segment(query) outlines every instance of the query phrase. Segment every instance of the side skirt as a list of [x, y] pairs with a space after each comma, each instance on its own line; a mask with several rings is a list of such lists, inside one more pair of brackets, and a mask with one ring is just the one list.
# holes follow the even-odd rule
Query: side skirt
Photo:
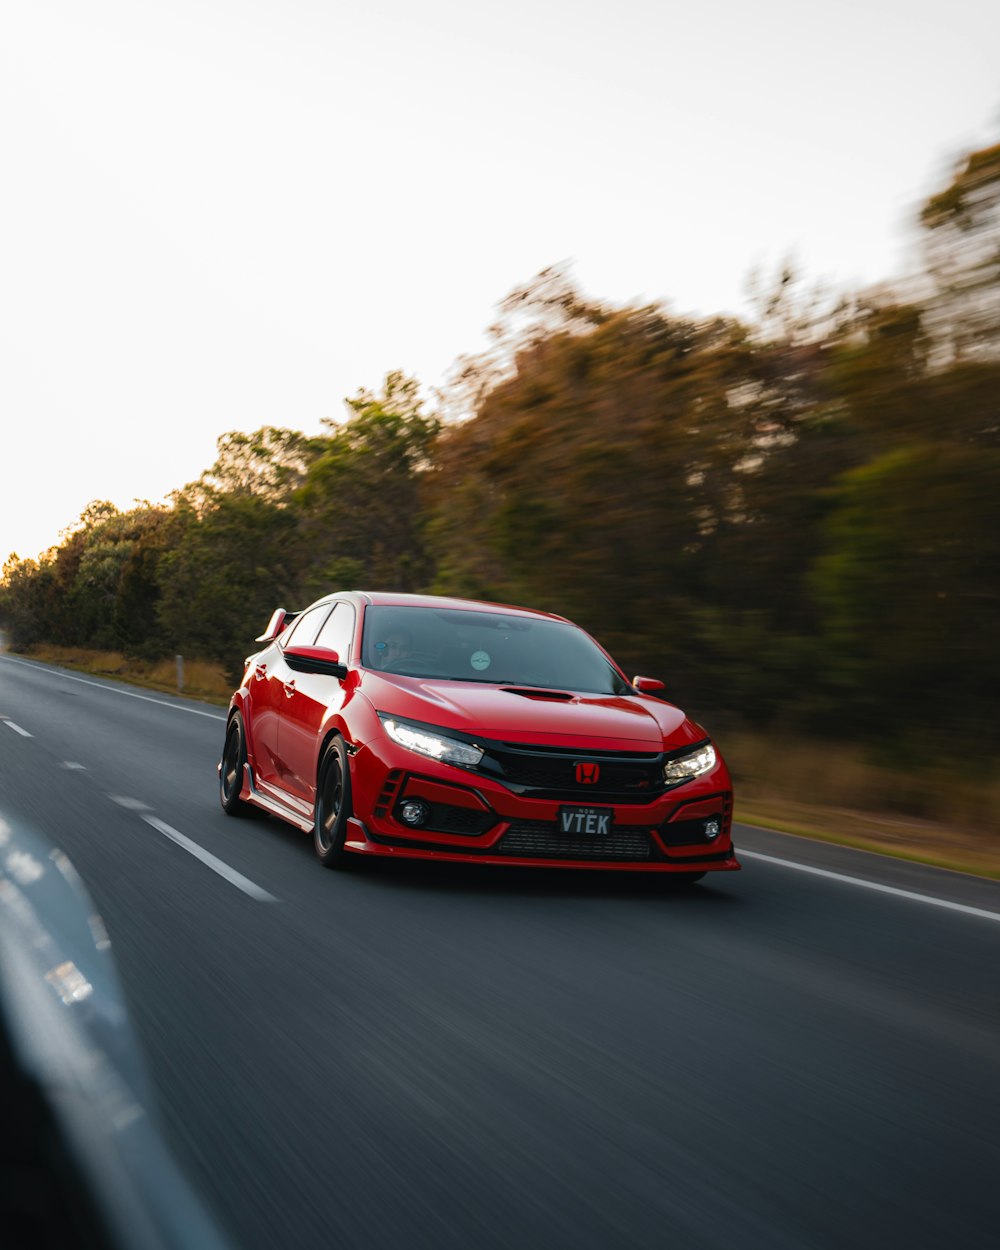
[[309, 834], [313, 832], [313, 822], [272, 795], [263, 793], [256, 788], [249, 763], [245, 767], [245, 789], [248, 800], [263, 810]]

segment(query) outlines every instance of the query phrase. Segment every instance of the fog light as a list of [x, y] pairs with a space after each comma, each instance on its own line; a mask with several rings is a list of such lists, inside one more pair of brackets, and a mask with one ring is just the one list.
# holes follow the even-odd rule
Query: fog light
[[704, 831], [707, 839], [712, 840], [720, 834], [721, 830], [721, 823], [718, 819], [714, 818], [706, 821]]
[[419, 827], [424, 825], [429, 817], [429, 809], [426, 803], [415, 799], [410, 799], [402, 802], [397, 810], [397, 814], [402, 823], [412, 827]]

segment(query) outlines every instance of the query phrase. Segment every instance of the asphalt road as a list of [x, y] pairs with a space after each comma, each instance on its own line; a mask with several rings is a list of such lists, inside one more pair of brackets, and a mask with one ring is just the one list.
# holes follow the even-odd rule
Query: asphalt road
[[1000, 1163], [1000, 885], [747, 828], [738, 832], [746, 870], [709, 879], [686, 896], [669, 895], [656, 880], [608, 875], [403, 865], [343, 876], [321, 869], [306, 837], [267, 818], [227, 819], [217, 805], [215, 765], [223, 738], [223, 710], [0, 657], [0, 807], [25, 818], [69, 853], [102, 909], [156, 1088], [168, 1138], [241, 1247], [256, 1248], [613, 1248], [992, 1247], [997, 1243], [996, 1182]]

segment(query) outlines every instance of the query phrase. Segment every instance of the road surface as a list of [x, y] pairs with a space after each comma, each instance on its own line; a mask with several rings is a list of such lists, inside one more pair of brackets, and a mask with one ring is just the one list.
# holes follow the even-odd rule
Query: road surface
[[335, 875], [317, 864], [308, 838], [264, 816], [234, 821], [218, 809], [215, 766], [223, 742], [223, 709], [0, 656], [0, 809], [14, 812], [68, 851], [103, 912], [160, 1102], [167, 1137], [240, 1246], [251, 1248], [469, 1249], [739, 1248], [992, 1247], [997, 1243], [996, 1189], [1000, 1160], [1000, 884], [742, 827], [736, 837], [746, 867], [672, 897], [655, 878], [398, 864], [359, 874]]

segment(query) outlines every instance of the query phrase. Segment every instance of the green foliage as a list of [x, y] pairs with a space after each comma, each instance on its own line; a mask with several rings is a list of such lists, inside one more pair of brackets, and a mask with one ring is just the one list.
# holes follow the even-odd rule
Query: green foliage
[[242, 660], [275, 607], [294, 599], [294, 587], [288, 564], [288, 553], [293, 547], [296, 520], [289, 511], [255, 494], [229, 494], [220, 496], [214, 508], [199, 518], [188, 506], [181, 509], [175, 544], [160, 560], [161, 595], [157, 615], [169, 652], [220, 659], [234, 676], [242, 673]]
[[10, 637], [10, 642], [16, 647], [26, 646], [36, 638], [45, 637], [48, 633], [52, 614], [51, 603], [54, 596], [54, 574], [51, 561], [22, 559], [12, 552], [3, 567], [0, 589], [0, 618]]
[[357, 582], [368, 586], [412, 590], [429, 580], [431, 568], [424, 541], [425, 520], [422, 499], [424, 482], [430, 470], [439, 423], [435, 417], [424, 415], [416, 381], [394, 371], [387, 376], [381, 396], [363, 390], [348, 402], [354, 414], [346, 423], [332, 428], [321, 453], [313, 461], [293, 501], [298, 523], [298, 544], [309, 555], [303, 584], [316, 585], [315, 569], [348, 568]]
[[997, 502], [1000, 497], [1000, 453], [939, 444], [910, 446], [886, 454], [842, 476], [833, 494], [834, 505], [824, 527], [825, 550], [816, 563], [812, 581], [822, 606], [829, 678], [851, 694], [854, 706], [867, 725], [884, 732], [941, 736], [941, 722], [995, 738], [993, 724], [998, 686], [995, 661], [996, 628], [1000, 615], [1000, 531]]
[[929, 303], [938, 349], [946, 359], [996, 359], [1000, 351], [1000, 143], [973, 153], [957, 166], [951, 184], [926, 202], [920, 218], [925, 231], [928, 270], [936, 291]]
[[781, 390], [776, 352], [754, 345], [737, 323], [721, 320], [700, 324], [670, 317], [658, 308], [603, 310], [582, 324], [550, 328], [547, 338], [535, 335], [515, 353], [513, 372], [486, 395], [474, 420], [446, 431], [440, 442], [431, 527], [440, 591], [485, 592], [507, 600], [530, 602], [572, 616], [608, 642], [624, 662], [669, 673], [672, 692], [693, 691], [712, 665], [712, 649], [693, 641], [699, 591], [712, 582], [709, 553], [719, 551], [722, 533], [747, 530], [748, 459], [764, 462], [796, 423], [798, 398], [788, 403]]
[[286, 503], [292, 494], [305, 480], [309, 467], [324, 449], [325, 439], [309, 438], [293, 430], [265, 425], [249, 435], [235, 430], [222, 435], [217, 441], [218, 458], [215, 463], [189, 491], [192, 496], [203, 500], [224, 495], [256, 495], [272, 503]]

